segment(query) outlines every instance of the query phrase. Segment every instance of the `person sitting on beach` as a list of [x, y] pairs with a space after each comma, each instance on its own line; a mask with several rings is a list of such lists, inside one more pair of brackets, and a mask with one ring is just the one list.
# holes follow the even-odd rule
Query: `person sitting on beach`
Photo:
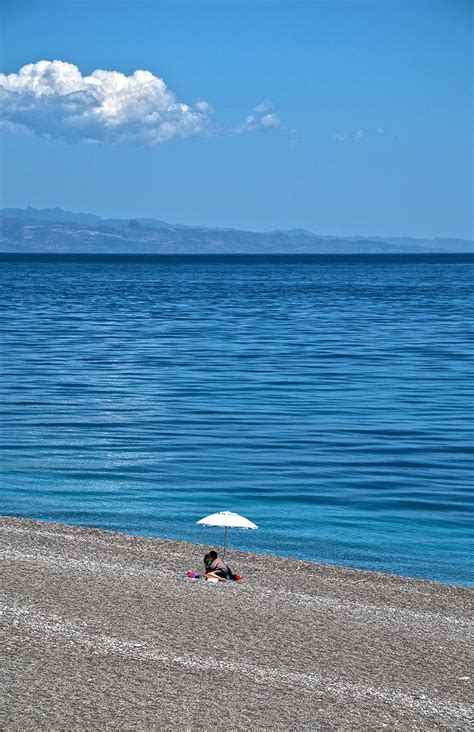
[[203, 576], [206, 578], [216, 578], [221, 581], [224, 581], [228, 579], [233, 579], [233, 574], [230, 568], [225, 561], [219, 558], [217, 552], [212, 550], [204, 557], [204, 562], [206, 567], [206, 571]]

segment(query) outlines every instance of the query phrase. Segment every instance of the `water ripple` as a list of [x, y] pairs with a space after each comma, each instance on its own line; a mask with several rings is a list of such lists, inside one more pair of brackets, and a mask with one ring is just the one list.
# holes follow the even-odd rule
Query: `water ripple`
[[3, 512], [100, 526], [133, 532], [214, 542], [222, 539], [216, 530], [201, 531], [193, 524], [201, 515], [226, 507], [255, 518], [261, 530], [231, 536], [234, 546], [462, 583], [472, 581], [472, 512], [474, 365], [474, 258], [467, 256], [359, 257], [194, 257], [0, 256], [0, 336], [1, 342], [0, 425]]

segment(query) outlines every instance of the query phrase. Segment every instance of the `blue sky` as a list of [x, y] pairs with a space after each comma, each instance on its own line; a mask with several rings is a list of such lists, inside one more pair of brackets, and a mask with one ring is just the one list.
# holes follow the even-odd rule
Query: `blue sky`
[[[64, 110], [61, 81], [43, 98], [32, 90], [33, 76], [11, 77], [2, 83], [8, 90], [3, 113], [8, 125], [2, 135], [2, 206], [55, 206], [107, 216], [151, 216], [174, 222], [264, 230], [303, 227], [322, 233], [340, 235], [472, 236], [472, 15], [470, 2], [445, 1], [353, 2], [204, 1], [118, 1], [4, 2], [1, 72], [15, 75], [27, 64], [57, 60], [78, 66], [59, 69], [106, 96], [107, 115], [97, 116], [96, 102], [81, 91], [75, 98], [82, 118], [72, 120]], [[129, 76], [142, 69], [151, 75], [133, 79], [117, 126], [115, 78], [93, 76], [100, 69]], [[144, 100], [142, 89], [144, 83], [156, 90]], [[168, 108], [154, 115], [154, 103]], [[163, 93], [155, 76], [166, 83]]]

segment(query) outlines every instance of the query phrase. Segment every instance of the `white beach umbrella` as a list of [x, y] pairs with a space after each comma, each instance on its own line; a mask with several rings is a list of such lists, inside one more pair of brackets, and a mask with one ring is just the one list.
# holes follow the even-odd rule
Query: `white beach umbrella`
[[223, 555], [225, 558], [225, 554], [227, 539], [227, 528], [246, 529], [258, 529], [257, 525], [241, 515], [228, 511], [223, 511], [212, 514], [197, 521], [198, 526], [199, 525], [224, 528], [224, 546]]

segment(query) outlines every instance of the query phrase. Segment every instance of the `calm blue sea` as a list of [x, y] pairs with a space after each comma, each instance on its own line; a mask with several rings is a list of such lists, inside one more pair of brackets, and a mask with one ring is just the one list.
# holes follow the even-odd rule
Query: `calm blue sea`
[[195, 526], [196, 519], [217, 510], [231, 509], [259, 523], [259, 531], [232, 532], [230, 546], [469, 585], [474, 575], [469, 541], [473, 539], [474, 256], [140, 256], [0, 255], [1, 382], [0, 387], [1, 513], [218, 544], [222, 532]]

